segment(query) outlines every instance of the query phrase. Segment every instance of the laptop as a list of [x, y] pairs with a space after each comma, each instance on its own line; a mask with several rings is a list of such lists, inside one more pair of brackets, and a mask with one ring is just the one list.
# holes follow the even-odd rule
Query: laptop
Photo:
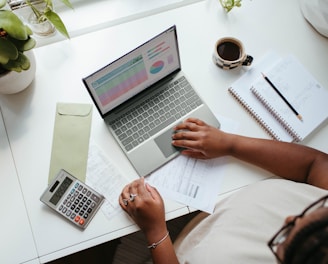
[[219, 127], [220, 123], [189, 83], [181, 68], [178, 45], [176, 26], [174, 25], [111, 63], [83, 79], [83, 82], [87, 89], [101, 116], [104, 120], [110, 131], [137, 172], [141, 176], [147, 175], [178, 155], [180, 150], [171, 144], [173, 131], [173, 127], [189, 117], [196, 117], [215, 127]]

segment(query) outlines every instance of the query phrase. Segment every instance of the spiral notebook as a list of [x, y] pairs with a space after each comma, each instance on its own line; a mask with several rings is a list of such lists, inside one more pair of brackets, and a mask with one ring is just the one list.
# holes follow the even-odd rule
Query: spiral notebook
[[[275, 53], [269, 53], [262, 58], [254, 67], [232, 85], [229, 89], [230, 92], [274, 139], [290, 142], [294, 141], [298, 142], [303, 140], [324, 123], [328, 117], [328, 90], [322, 87], [319, 83], [299, 61], [294, 56], [290, 55], [284, 58], [279, 58]], [[274, 85], [288, 101], [302, 116], [302, 122], [286, 103], [262, 76], [262, 72], [267, 76]]]

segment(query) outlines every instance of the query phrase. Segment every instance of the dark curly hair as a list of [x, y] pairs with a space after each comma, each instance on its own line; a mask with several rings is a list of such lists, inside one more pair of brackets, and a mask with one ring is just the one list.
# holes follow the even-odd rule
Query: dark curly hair
[[328, 219], [324, 218], [310, 223], [297, 233], [291, 241], [287, 248], [286, 247], [285, 252], [283, 264], [328, 264]]

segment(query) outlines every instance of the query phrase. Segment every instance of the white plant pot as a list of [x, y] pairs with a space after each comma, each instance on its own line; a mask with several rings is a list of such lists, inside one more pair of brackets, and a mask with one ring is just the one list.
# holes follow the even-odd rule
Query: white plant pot
[[28, 70], [20, 72], [11, 71], [2, 75], [0, 75], [0, 93], [3, 94], [12, 94], [17, 93], [25, 89], [30, 85], [33, 80], [35, 76], [36, 68], [36, 63], [34, 54], [32, 50], [31, 50], [24, 53], [30, 60], [30, 67]]

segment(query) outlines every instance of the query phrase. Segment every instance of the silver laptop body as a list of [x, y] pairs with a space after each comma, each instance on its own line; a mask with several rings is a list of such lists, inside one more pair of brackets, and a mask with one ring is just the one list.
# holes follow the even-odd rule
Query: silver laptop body
[[208, 107], [194, 90], [181, 70], [176, 29], [177, 26], [173, 26], [103, 68], [83, 79], [84, 83], [100, 114], [108, 126], [110, 131], [140, 176], [145, 176], [161, 166], [179, 154], [179, 150], [171, 145], [173, 126], [189, 117], [196, 117], [217, 128], [221, 125]]

